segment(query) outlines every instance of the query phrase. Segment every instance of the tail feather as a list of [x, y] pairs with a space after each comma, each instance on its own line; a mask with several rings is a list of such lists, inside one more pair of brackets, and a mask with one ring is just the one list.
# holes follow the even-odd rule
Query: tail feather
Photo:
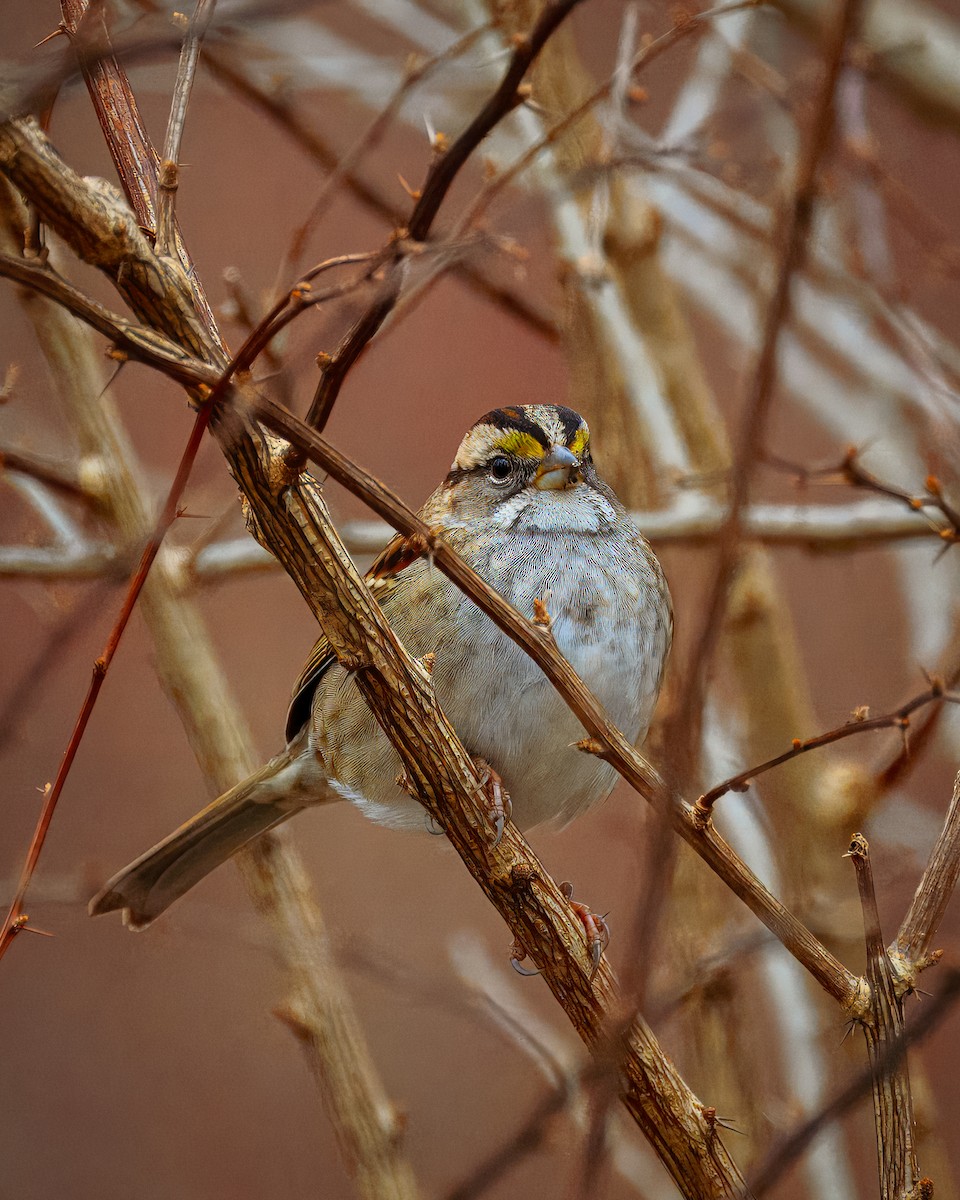
[[90, 916], [123, 909], [125, 923], [134, 930], [143, 929], [199, 881], [251, 841], [304, 808], [298, 801], [295, 779], [287, 769], [296, 767], [292, 755], [284, 751], [115, 875], [89, 903]]

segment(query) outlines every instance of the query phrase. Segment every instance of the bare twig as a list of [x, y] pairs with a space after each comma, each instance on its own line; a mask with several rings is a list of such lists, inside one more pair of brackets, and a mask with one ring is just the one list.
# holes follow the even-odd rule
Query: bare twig
[[54, 782], [46, 787], [38, 822], [25, 859], [17, 889], [0, 930], [0, 959], [6, 953], [17, 933], [24, 928], [28, 918], [21, 907], [38, 861], [57, 805], [99, 694], [127, 624], [167, 531], [176, 518], [178, 504], [210, 418], [211, 410], [206, 408], [199, 411], [155, 530], [144, 549], [121, 609], [103, 651], [94, 664], [91, 680]]
[[[618, 77], [615, 75], [599, 86], [578, 105], [548, 129], [542, 138], [533, 143], [510, 165], [485, 186], [455, 224], [455, 232], [462, 232], [477, 222], [497, 196], [523, 173], [547, 147], [555, 143], [603, 100], [609, 97]], [[761, 0], [731, 0], [697, 13], [684, 12], [670, 29], [651, 41], [635, 54], [629, 64], [628, 73], [631, 80], [642, 69], [683, 38], [701, 32], [706, 22], [755, 7]]]
[[[301, 115], [288, 104], [281, 93], [268, 93], [255, 80], [242, 54], [230, 55], [224, 46], [205, 52], [203, 64], [213, 76], [271, 119], [306, 153], [327, 171], [335, 171], [339, 160], [337, 155], [317, 132], [307, 126]], [[482, 266], [455, 260], [451, 265], [452, 272], [474, 291], [501, 307], [535, 333], [551, 342], [558, 341], [558, 329], [551, 315], [538, 308], [531, 299], [516, 289], [505, 286], [490, 276]], [[388, 222], [392, 229], [400, 218], [395, 204], [389, 200], [373, 185], [363, 180], [353, 172], [347, 172], [344, 182], [351, 195], [370, 211]]]
[[180, 148], [189, 100], [196, 72], [201, 43], [214, 11], [216, 0], [198, 0], [193, 18], [187, 23], [165, 138], [163, 156], [159, 169], [157, 202], [156, 249], [159, 255], [169, 256], [177, 253], [177, 234], [175, 222], [175, 202], [179, 181], [179, 166]]
[[[787, 1137], [774, 1146], [751, 1173], [749, 1185], [757, 1199], [769, 1193], [790, 1166], [806, 1149], [823, 1128], [840, 1118], [870, 1091], [875, 1077], [875, 1068], [872, 1062], [836, 1094], [834, 1098], [811, 1118], [803, 1122]], [[951, 969], [946, 973], [942, 990], [920, 1010], [919, 1014], [901, 1034], [888, 1045], [876, 1065], [879, 1072], [888, 1073], [896, 1069], [903, 1060], [909, 1047], [920, 1042], [934, 1030], [960, 999], [960, 970]], [[924, 1181], [918, 1180], [915, 1200], [931, 1200], [933, 1193], [932, 1186], [926, 1191], [920, 1190]]]
[[[96, 3], [91, 9], [89, 0], [61, 0], [62, 27], [75, 47], [91, 99], [126, 195], [141, 228], [155, 232], [160, 161], [144, 125], [128, 78], [113, 49], [103, 6]], [[216, 322], [186, 246], [177, 230], [176, 236], [178, 263], [200, 319], [208, 334], [220, 345]]]
[[[486, 135], [525, 98], [520, 89], [522, 79], [550, 36], [580, 0], [549, 0], [531, 31], [518, 42], [500, 85], [470, 124], [443, 153], [435, 157], [407, 223], [406, 233], [412, 243], [423, 243], [429, 235], [435, 218], [457, 174]], [[320, 431], [324, 428], [347, 374], [394, 306], [399, 293], [400, 281], [397, 269], [405, 254], [402, 241], [396, 241], [394, 261], [385, 281], [382, 292], [356, 322], [325, 365], [307, 416], [307, 423]]]
[[[326, 211], [336, 191], [348, 177], [354, 174], [362, 158], [378, 145], [410, 94], [418, 85], [440, 67], [467, 52], [490, 27], [489, 23], [470, 30], [442, 51], [423, 61], [409, 63], [402, 79], [393, 95], [384, 107], [380, 109], [367, 128], [354, 142], [327, 177], [306, 218], [295, 231], [279, 274], [281, 278], [292, 270], [303, 254], [307, 239]], [[434, 153], [441, 154], [447, 152], [444, 140], [434, 141]], [[442, 132], [436, 138], [443, 139]]]
[[939, 927], [960, 875], [960, 774], [958, 774], [942, 828], [904, 920], [888, 952], [897, 969], [898, 976], [912, 986], [917, 973], [940, 959], [941, 951], [931, 951], [931, 943]]
[[[952, 543], [960, 540], [960, 514], [944, 496], [941, 483], [936, 475], [930, 474], [925, 481], [926, 492], [919, 495], [884, 481], [865, 468], [860, 460], [861, 452], [858, 447], [849, 447], [840, 464], [814, 468], [791, 463], [777, 456], [768, 456], [767, 460], [772, 465], [789, 471], [794, 474], [799, 484], [806, 484], [812, 481], [823, 483], [843, 483], [896, 500], [911, 512], [922, 514], [928, 522], [932, 531], [945, 542]], [[936, 521], [926, 512], [932, 508], [942, 517], [945, 524]]]
[[705, 817], [710, 813], [716, 800], [731, 791], [743, 791], [758, 775], [808, 752], [861, 733], [890, 728], [898, 729], [905, 736], [910, 726], [911, 714], [929, 704], [945, 702], [960, 703], [960, 694], [946, 691], [941, 681], [933, 680], [929, 688], [889, 713], [870, 718], [866, 707], [857, 710], [851, 720], [839, 727], [803, 741], [795, 738], [790, 750], [721, 782], [702, 795], [695, 806]]

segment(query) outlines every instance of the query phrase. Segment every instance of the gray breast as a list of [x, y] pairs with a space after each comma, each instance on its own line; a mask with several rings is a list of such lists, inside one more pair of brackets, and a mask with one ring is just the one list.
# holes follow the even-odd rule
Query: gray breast
[[[547, 820], [563, 823], [608, 794], [617, 778], [611, 767], [574, 747], [585, 731], [533, 661], [425, 560], [405, 569], [404, 586], [391, 595], [385, 609], [394, 629], [412, 655], [436, 654], [433, 679], [439, 701], [471, 755], [486, 758], [502, 777], [513, 801], [514, 818], [523, 829]], [[484, 577], [498, 579], [501, 592], [524, 616], [533, 617], [535, 598], [545, 602], [557, 644], [629, 739], [635, 740], [649, 722], [669, 639], [669, 603], [659, 589], [659, 570], [638, 538], [610, 540], [605, 534], [571, 540], [536, 534], [473, 543], [475, 569]], [[376, 820], [402, 827], [424, 828], [424, 810], [394, 783], [401, 764], [347, 675], [337, 666], [325, 678], [315, 701], [313, 747], [343, 794]]]

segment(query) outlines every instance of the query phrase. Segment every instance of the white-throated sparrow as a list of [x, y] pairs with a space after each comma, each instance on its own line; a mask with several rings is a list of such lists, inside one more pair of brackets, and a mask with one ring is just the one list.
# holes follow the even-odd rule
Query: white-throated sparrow
[[[447, 478], [421, 509], [421, 515], [475, 570], [522, 614], [533, 618], [536, 600], [546, 605], [557, 645], [627, 737], [635, 741], [645, 733], [654, 708], [673, 629], [669, 594], [658, 560], [593, 466], [587, 426], [577, 413], [558, 405], [501, 408], [485, 415], [466, 433]], [[609, 794], [617, 777], [611, 766], [574, 746], [585, 732], [538, 667], [455, 586], [398, 534], [386, 547], [368, 573], [368, 581], [398, 636], [412, 655], [436, 654], [432, 677], [438, 700], [469, 752], [493, 765], [510, 794], [513, 820], [525, 828], [547, 820], [564, 823]], [[321, 637], [297, 682], [288, 716], [286, 750], [111, 879], [89, 905], [92, 914], [124, 908], [131, 927], [142, 928], [243, 845], [309, 805], [348, 798], [375, 821], [397, 827], [424, 827], [425, 811], [397, 782], [400, 760], [352, 681]]]

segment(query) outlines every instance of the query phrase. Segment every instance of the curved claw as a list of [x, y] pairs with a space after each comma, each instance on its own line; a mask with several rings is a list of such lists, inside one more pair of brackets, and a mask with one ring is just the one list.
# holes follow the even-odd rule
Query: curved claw
[[434, 836], [445, 836], [445, 829], [437, 822], [430, 813], [425, 813], [425, 823], [428, 833]]
[[591, 982], [599, 968], [603, 953], [610, 941], [610, 932], [605, 916], [593, 913], [588, 906], [573, 899], [573, 885], [567, 881], [560, 884], [561, 891], [583, 924], [587, 950], [591, 965], [590, 977]]
[[588, 944], [592, 966], [590, 977], [591, 981], [596, 974], [599, 968], [604, 948], [603, 940], [596, 939], [591, 942], [588, 940]]
[[505, 816], [502, 812], [496, 815], [495, 828], [495, 836], [493, 844], [493, 849], [499, 845], [502, 838], [505, 826]]
[[539, 975], [540, 973], [539, 969], [529, 969], [524, 967], [520, 964], [519, 960], [511, 958], [510, 962], [515, 972], [524, 977], [534, 977]]
[[530, 969], [523, 967], [517, 958], [511, 957], [510, 961], [511, 965], [515, 972], [524, 977], [534, 977], [540, 974], [540, 969]]
[[540, 974], [540, 969], [529, 969], [521, 966], [521, 961], [528, 957], [527, 951], [518, 939], [515, 939], [511, 947], [510, 956], [511, 965], [516, 972], [522, 976], [527, 977], [535, 976]]

